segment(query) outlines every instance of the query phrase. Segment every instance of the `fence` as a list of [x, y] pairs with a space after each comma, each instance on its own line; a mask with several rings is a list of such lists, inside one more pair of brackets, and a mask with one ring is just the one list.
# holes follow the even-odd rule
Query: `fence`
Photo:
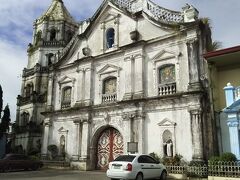
[[186, 165], [182, 166], [166, 166], [168, 173], [175, 174], [184, 174], [188, 177], [198, 177], [205, 178], [209, 176], [224, 177], [240, 178], [240, 162], [209, 162], [208, 165], [196, 165], [190, 166]]

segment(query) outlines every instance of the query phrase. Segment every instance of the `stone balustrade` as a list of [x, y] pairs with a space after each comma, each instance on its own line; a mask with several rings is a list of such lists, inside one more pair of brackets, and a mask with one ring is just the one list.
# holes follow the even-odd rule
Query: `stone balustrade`
[[158, 90], [159, 96], [168, 95], [175, 94], [176, 92], [176, 83], [172, 83], [170, 84], [159, 84], [158, 86]]
[[150, 1], [147, 1], [147, 10], [151, 12], [151, 13], [155, 19], [167, 22], [174, 22], [178, 23], [183, 22], [183, 17], [181, 12], [172, 11], [159, 6]]
[[52, 46], [50, 47], [59, 46], [65, 46], [65, 41], [61, 40], [63, 41], [43, 41], [43, 46]]
[[102, 102], [105, 103], [115, 102], [117, 99], [117, 94], [115, 93], [111, 93], [113, 94], [103, 94], [102, 97]]
[[61, 108], [64, 109], [71, 107], [71, 101], [63, 101], [61, 105]]

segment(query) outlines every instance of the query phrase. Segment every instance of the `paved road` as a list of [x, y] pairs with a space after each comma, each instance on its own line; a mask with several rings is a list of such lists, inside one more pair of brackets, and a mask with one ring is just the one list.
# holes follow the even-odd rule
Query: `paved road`
[[28, 171], [14, 172], [4, 173], [0, 173], [0, 180], [109, 180], [106, 176], [104, 172], [92, 171], [84, 172], [86, 171], [67, 170], [59, 170], [43, 169], [39, 171]]

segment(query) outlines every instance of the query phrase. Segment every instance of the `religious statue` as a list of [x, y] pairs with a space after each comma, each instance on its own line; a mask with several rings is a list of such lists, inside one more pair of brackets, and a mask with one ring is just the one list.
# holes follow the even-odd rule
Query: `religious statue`
[[168, 157], [172, 157], [173, 155], [173, 144], [171, 138], [169, 138], [164, 144], [163, 142], [164, 148], [164, 154]]

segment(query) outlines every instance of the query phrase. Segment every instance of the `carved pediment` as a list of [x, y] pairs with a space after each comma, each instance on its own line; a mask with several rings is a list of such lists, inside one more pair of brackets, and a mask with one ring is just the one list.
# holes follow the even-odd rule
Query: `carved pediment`
[[106, 74], [114, 72], [120, 73], [118, 72], [122, 69], [119, 67], [114, 65], [108, 64], [106, 65], [97, 72], [97, 74], [102, 75], [102, 74]]
[[109, 12], [107, 13], [101, 17], [101, 23], [106, 22], [113, 20], [118, 17], [120, 16], [120, 14], [112, 13], [114, 12]]
[[154, 62], [164, 60], [176, 58], [177, 56], [174, 52], [166, 51], [167, 50], [163, 50], [161, 51], [152, 58], [154, 59], [152, 59]]
[[62, 126], [59, 130], [58, 128], [58, 132], [61, 133], [67, 133], [69, 131], [63, 127]]
[[176, 123], [169, 120], [169, 119], [166, 118], [157, 124], [160, 126], [176, 126]]
[[61, 78], [58, 82], [59, 84], [63, 84], [71, 82], [73, 82], [71, 83], [75, 82], [76, 79], [75, 78], [71, 78], [67, 76], [65, 76]]

